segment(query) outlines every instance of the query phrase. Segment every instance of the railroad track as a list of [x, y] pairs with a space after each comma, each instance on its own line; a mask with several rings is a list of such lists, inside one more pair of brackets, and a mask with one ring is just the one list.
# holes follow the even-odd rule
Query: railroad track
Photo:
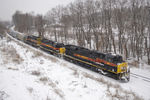
[[150, 78], [140, 75], [134, 73], [130, 73], [130, 76], [141, 79], [147, 82], [150, 82]]
[[[140, 75], [134, 73], [130, 73], [130, 76], [141, 79], [147, 82], [150, 82], [150, 78]], [[13, 37], [8, 34], [7, 33], [8, 36], [14, 39]], [[22, 43], [25, 43], [21, 41], [20, 41], [15, 38], [16, 40]], [[28, 46], [29, 46], [29, 45], [28, 44]]]

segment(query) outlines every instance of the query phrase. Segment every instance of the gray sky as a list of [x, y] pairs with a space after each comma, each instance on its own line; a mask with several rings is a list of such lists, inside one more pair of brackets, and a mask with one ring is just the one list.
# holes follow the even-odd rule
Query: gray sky
[[66, 5], [75, 0], [0, 0], [0, 20], [11, 20], [12, 15], [14, 14], [16, 10], [18, 10], [24, 12], [30, 12], [34, 11], [36, 15], [37, 13], [40, 14], [44, 14], [49, 10], [54, 7], [60, 4], [61, 5]]

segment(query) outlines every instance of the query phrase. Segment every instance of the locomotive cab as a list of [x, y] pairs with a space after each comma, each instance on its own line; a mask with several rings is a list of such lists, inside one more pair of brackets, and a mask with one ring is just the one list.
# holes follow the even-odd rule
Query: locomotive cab
[[124, 80], [129, 81], [130, 77], [130, 69], [127, 63], [128, 62], [125, 62], [122, 58], [122, 56], [116, 55], [113, 59], [114, 63], [117, 64], [117, 76], [119, 80]]
[[59, 54], [63, 55], [65, 52], [64, 44], [62, 43], [56, 43], [58, 44], [54, 47], [59, 48], [58, 50]]

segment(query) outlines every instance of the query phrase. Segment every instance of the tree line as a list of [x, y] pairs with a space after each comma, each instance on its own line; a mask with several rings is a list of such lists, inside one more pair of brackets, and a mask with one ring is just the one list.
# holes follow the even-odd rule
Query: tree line
[[61, 38], [61, 42], [68, 43], [68, 38], [72, 38], [76, 40], [78, 45], [92, 49], [98, 50], [102, 52], [112, 52], [116, 53], [123, 54], [125, 58], [133, 57], [139, 60], [146, 56], [149, 64], [150, 64], [150, 0], [77, 0], [71, 3], [66, 6], [62, 6], [60, 5], [53, 8], [46, 13], [45, 16], [37, 16], [30, 14], [22, 14], [16, 12], [13, 16], [13, 21], [18, 31], [22, 32], [26, 32], [30, 31], [33, 26], [42, 37], [47, 31], [46, 29], [50, 27], [51, 31], [48, 32], [48, 34], [53, 34], [55, 41], [59, 41], [59, 38]]
[[10, 22], [6, 21], [1, 21], [0, 19], [0, 38], [3, 38], [5, 35], [6, 30], [7, 32], [7, 26], [10, 25]]
[[15, 29], [19, 31], [19, 32], [23, 32], [28, 33], [32, 32], [33, 29], [38, 32], [41, 37], [42, 35], [42, 33], [43, 35], [45, 30], [44, 29], [45, 22], [46, 22], [42, 15], [37, 15], [35, 16], [34, 14], [30, 13], [23, 13], [19, 11], [16, 11], [12, 17], [13, 23], [15, 25]]

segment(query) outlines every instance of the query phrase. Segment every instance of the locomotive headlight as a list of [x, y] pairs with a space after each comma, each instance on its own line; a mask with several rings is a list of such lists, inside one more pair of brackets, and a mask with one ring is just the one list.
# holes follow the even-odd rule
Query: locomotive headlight
[[126, 69], [126, 67], [122, 66], [121, 69], [121, 71], [125, 71]]

